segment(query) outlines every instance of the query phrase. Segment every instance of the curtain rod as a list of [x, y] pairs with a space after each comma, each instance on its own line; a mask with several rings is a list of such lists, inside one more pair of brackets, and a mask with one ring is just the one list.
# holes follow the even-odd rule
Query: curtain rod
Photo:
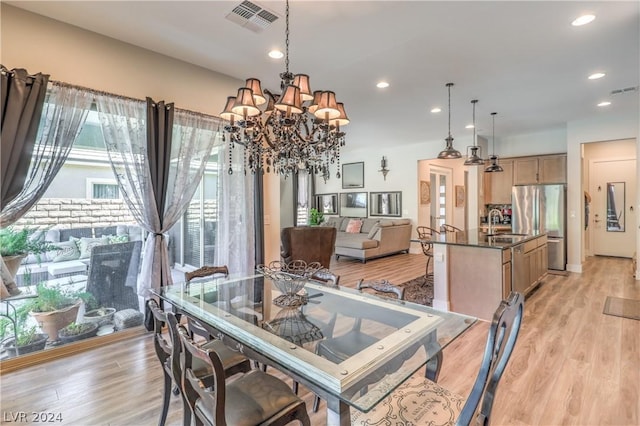
[[[55, 80], [49, 80], [49, 83], [59, 86], [86, 91], [95, 95], [102, 95], [114, 97], [118, 99], [141, 102], [147, 102], [144, 100], [108, 92], [77, 85]], [[220, 117], [212, 115], [180, 108], [175, 107], [175, 110], [185, 113], [206, 118], [212, 118], [220, 120]]]

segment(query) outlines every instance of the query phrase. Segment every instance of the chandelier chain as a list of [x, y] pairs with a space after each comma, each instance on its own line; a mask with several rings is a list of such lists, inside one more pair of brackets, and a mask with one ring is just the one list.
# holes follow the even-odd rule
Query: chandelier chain
[[289, 27], [289, 2], [288, 0], [286, 1], [286, 5], [285, 26], [286, 26], [285, 33], [285, 62], [286, 74], [289, 74], [289, 36], [290, 32]]

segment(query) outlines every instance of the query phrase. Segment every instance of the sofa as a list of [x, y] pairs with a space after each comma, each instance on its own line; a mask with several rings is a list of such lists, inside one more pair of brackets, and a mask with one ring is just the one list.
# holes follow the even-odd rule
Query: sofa
[[330, 217], [320, 226], [330, 226], [336, 228], [337, 232], [335, 247], [336, 260], [343, 256], [359, 259], [364, 263], [368, 260], [399, 253], [408, 253], [409, 249], [412, 230], [412, 224], [410, 219], [388, 219], [366, 218]]
[[51, 229], [44, 231], [35, 231], [30, 238], [47, 240], [59, 248], [39, 255], [29, 255], [23, 260], [16, 276], [16, 282], [18, 286], [35, 284], [41, 281], [80, 274], [87, 274], [92, 249], [96, 246], [133, 241], [140, 241], [144, 242], [147, 232], [137, 225], [122, 224], [103, 227], [66, 229]]

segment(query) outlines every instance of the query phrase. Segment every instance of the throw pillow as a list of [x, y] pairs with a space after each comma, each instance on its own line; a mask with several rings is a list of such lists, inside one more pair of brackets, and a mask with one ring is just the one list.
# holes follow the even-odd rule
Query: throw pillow
[[356, 219], [350, 219], [346, 228], [346, 232], [349, 233], [359, 233], [362, 226], [362, 222], [360, 220]]
[[378, 223], [374, 224], [368, 234], [367, 238], [369, 239], [373, 239], [375, 235], [378, 231], [380, 228]]
[[79, 254], [79, 259], [85, 259], [90, 258], [92, 249], [96, 246], [101, 245], [108, 244], [110, 240], [106, 237], [96, 238], [89, 238], [83, 237], [78, 240]]
[[111, 244], [124, 243], [129, 242], [129, 236], [125, 234], [121, 235], [110, 235], [106, 236], [108, 239], [108, 243]]
[[78, 247], [74, 241], [70, 240], [70, 241], [55, 243], [58, 248], [52, 262], [60, 262], [72, 260], [78, 260], [80, 257], [80, 252]]

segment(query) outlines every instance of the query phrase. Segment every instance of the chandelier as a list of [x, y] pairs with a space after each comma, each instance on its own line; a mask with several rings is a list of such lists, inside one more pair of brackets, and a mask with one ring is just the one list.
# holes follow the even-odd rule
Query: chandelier
[[476, 127], [475, 116], [475, 110], [478, 100], [471, 100], [473, 107], [473, 145], [468, 147], [467, 148], [467, 158], [464, 163], [465, 166], [469, 166], [484, 165], [484, 161], [478, 153], [480, 151], [481, 153], [481, 147], [477, 145]]
[[444, 139], [446, 140], [446, 145], [445, 149], [438, 154], [437, 159], [457, 159], [462, 157], [461, 153], [453, 147], [453, 141], [454, 139], [451, 135], [451, 88], [455, 83], [447, 83], [446, 86], [448, 89], [448, 137]]
[[491, 164], [485, 168], [485, 172], [491, 173], [492, 172], [504, 172], [503, 168], [498, 164], [498, 157], [495, 153], [495, 115], [497, 115], [497, 112], [492, 112], [492, 154], [489, 158]]
[[[320, 174], [326, 182], [330, 175], [329, 169], [332, 164], [337, 164], [336, 178], [340, 178], [340, 148], [345, 145], [345, 134], [340, 127], [349, 123], [343, 104], [337, 101], [333, 91], [311, 91], [308, 74], [292, 74], [289, 70], [289, 1], [286, 0], [285, 71], [279, 75], [281, 80], [281, 94], [275, 94], [266, 89], [262, 90], [260, 80], [253, 78], [247, 79], [245, 86], [238, 89], [237, 95], [228, 97], [221, 118], [229, 122], [224, 126], [223, 141], [229, 140], [230, 146], [229, 155], [232, 160], [232, 150], [237, 143], [243, 146], [243, 161], [245, 172], [249, 170], [253, 173], [259, 170], [281, 174], [286, 177], [298, 170], [306, 170], [310, 173]], [[232, 175], [231, 163], [227, 172]]]

